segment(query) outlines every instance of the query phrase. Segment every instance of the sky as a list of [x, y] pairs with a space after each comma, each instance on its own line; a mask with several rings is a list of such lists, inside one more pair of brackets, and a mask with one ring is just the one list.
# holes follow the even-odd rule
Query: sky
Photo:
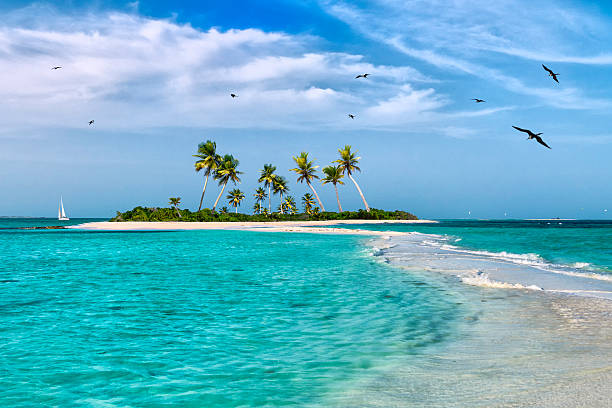
[[[240, 210], [251, 213], [258, 174], [265, 163], [272, 163], [289, 182], [290, 194], [299, 199], [308, 187], [295, 181], [292, 157], [305, 150], [321, 169], [337, 158], [337, 149], [348, 144], [359, 152], [361, 171], [355, 175], [371, 207], [407, 210], [422, 218], [612, 218], [612, 116], [612, 5], [594, 1], [526, 0], [382, 0], [360, 1], [313, 0], [223, 1], [74, 1], [32, 2], [7, 0], [0, 5], [0, 216], [56, 216], [60, 194], [70, 217], [108, 217], [136, 206], [167, 206], [168, 197], [181, 197], [183, 208], [197, 209], [204, 176], [193, 169], [198, 142], [214, 140], [220, 153], [230, 153], [239, 158], [242, 182], [237, 186], [248, 195]], [[363, 205], [351, 181], [339, 187], [343, 209], [357, 210]], [[328, 210], [336, 210], [334, 187], [316, 182], [315, 186]], [[513, 125], [541, 132], [551, 151], [513, 129]], [[204, 205], [211, 207], [220, 189], [209, 183]], [[559, 85], [546, 75], [542, 63], [559, 73]], [[354, 79], [360, 73], [371, 73], [367, 79]], [[485, 99], [478, 105], [471, 98]]]

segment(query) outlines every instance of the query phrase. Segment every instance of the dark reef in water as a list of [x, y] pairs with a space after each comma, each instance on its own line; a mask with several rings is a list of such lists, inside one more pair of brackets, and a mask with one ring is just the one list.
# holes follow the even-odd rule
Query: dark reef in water
[[0, 228], [0, 230], [40, 230], [59, 229], [64, 229], [67, 227], [63, 226], [35, 226], [33, 227], [16, 227]]

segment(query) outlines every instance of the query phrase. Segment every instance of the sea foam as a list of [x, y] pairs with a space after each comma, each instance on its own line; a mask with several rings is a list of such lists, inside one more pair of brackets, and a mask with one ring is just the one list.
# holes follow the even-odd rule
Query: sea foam
[[483, 287], [514, 289], [522, 289], [563, 293], [581, 294], [588, 296], [612, 298], [612, 275], [600, 273], [588, 263], [560, 264], [549, 262], [537, 253], [515, 253], [504, 251], [496, 252], [466, 248], [450, 244], [457, 242], [454, 237], [431, 234], [411, 233], [401, 237], [393, 237], [392, 241], [399, 245], [392, 249], [379, 248], [389, 261], [393, 261], [411, 269], [419, 269], [455, 275], [465, 284]]

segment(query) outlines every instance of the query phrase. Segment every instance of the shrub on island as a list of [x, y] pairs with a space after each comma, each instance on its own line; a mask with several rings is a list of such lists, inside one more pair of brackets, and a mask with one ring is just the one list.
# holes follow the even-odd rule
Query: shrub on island
[[401, 210], [389, 211], [371, 208], [369, 213], [362, 209], [358, 211], [330, 212], [317, 212], [293, 214], [282, 214], [278, 213], [266, 214], [218, 213], [206, 208], [196, 212], [185, 209], [146, 207], [139, 206], [122, 213], [118, 211], [116, 216], [109, 221], [115, 222], [138, 221], [150, 222], [169, 221], [192, 222], [260, 222], [291, 221], [313, 221], [336, 220], [418, 220], [415, 215]]

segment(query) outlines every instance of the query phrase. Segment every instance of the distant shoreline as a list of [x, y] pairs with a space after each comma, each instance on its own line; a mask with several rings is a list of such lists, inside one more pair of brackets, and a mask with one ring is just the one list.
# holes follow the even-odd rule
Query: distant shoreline
[[95, 222], [66, 226], [67, 229], [72, 229], [106, 231], [160, 231], [193, 230], [237, 230], [279, 232], [303, 232], [308, 233], [331, 234], [376, 235], [403, 235], [403, 232], [385, 231], [376, 231], [339, 228], [316, 228], [338, 225], [394, 224], [422, 224], [435, 223], [439, 221], [427, 220], [330, 220], [326, 221], [281, 221], [259, 222], [179, 222], [175, 221], [169, 222], [135, 222], [131, 221], [125, 222]]
[[537, 219], [525, 219], [525, 221], [577, 221], [577, 219], [573, 219], [565, 218], [564, 219], [560, 218], [539, 218]]

